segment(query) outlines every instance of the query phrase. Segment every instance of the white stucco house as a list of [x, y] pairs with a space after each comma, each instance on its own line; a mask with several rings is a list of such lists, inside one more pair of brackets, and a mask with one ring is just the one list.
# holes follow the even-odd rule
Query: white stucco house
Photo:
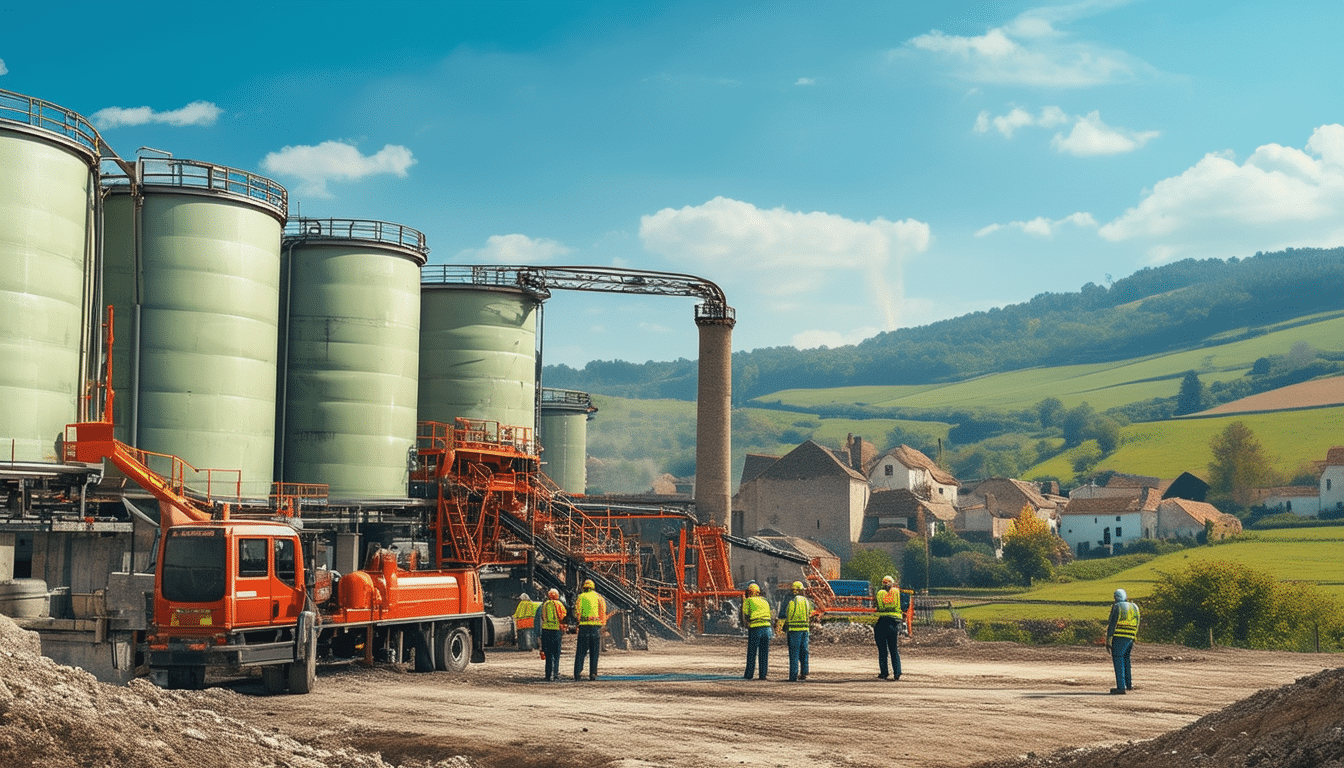
[[868, 482], [874, 490], [890, 490], [903, 489], [911, 491], [921, 498], [943, 502], [955, 506], [957, 502], [959, 483], [955, 478], [918, 450], [905, 445], [900, 445], [881, 456], [868, 472]]
[[1097, 548], [1115, 552], [1141, 539], [1154, 537], [1157, 529], [1157, 509], [1160, 498], [1155, 489], [1145, 489], [1138, 498], [1071, 498], [1060, 512], [1059, 534], [1080, 557]]

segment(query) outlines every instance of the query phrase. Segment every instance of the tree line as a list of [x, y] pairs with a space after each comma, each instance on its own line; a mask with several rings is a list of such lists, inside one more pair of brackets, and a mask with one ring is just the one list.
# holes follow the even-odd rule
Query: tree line
[[[734, 398], [738, 403], [783, 389], [848, 386], [944, 383], [987, 374], [1039, 366], [1110, 361], [1207, 345], [1211, 336], [1227, 343], [1264, 334], [1266, 326], [1338, 307], [1344, 288], [1344, 248], [1329, 249], [1293, 249], [1246, 258], [1187, 260], [1141, 270], [1104, 287], [1089, 282], [1077, 292], [1041, 293], [1029, 301], [917, 327], [882, 333], [857, 344], [833, 349], [765, 348], [733, 354]], [[695, 399], [697, 361], [681, 359], [665, 362], [592, 361], [579, 370], [565, 365], [545, 366], [543, 378], [547, 385], [642, 399]], [[1254, 317], [1259, 326], [1246, 329], [1246, 317]]]

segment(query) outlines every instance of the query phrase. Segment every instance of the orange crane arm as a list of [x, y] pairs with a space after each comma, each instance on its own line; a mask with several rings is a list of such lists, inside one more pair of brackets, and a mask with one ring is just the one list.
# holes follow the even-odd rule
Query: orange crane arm
[[[186, 495], [184, 483], [177, 481], [177, 477], [185, 477], [186, 462], [172, 456], [175, 477], [172, 481], [151, 470], [142, 459], [142, 453], [113, 437], [114, 424], [106, 421], [67, 424], [66, 437], [63, 451], [65, 459], [86, 463], [97, 463], [107, 459], [131, 480], [154, 496], [160, 505], [161, 526], [166, 528], [186, 523], [209, 521], [213, 517], [211, 511]], [[74, 440], [69, 439], [73, 429]]]

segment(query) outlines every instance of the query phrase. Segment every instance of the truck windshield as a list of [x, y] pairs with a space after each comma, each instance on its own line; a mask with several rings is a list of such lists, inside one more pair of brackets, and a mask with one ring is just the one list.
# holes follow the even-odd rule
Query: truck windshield
[[165, 545], [162, 566], [162, 592], [165, 599], [174, 602], [199, 603], [220, 601], [225, 595], [225, 570], [226, 564], [225, 539], [222, 530], [189, 530], [171, 530]]

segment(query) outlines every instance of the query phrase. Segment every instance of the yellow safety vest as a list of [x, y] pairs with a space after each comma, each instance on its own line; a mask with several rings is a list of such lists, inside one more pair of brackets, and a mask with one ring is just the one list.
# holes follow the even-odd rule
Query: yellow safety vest
[[879, 590], [876, 595], [876, 612], [879, 617], [884, 616], [899, 617], [901, 613], [900, 608], [900, 591], [896, 586], [888, 590]]
[[557, 600], [548, 600], [542, 604], [542, 629], [547, 630], [561, 630], [561, 623], [566, 615], [566, 611], [562, 603]]
[[1112, 637], [1136, 638], [1140, 620], [1140, 613], [1137, 605], [1126, 601], [1118, 604], [1117, 618]]
[[769, 603], [763, 598], [759, 596], [752, 596], [746, 598], [743, 604], [743, 615], [750, 628], [766, 627], [770, 625], [771, 611]]
[[529, 600], [520, 601], [515, 612], [514, 617], [518, 628], [523, 629], [528, 629], [533, 627], [535, 612], [538, 605]]
[[594, 591], [589, 590], [581, 593], [577, 600], [578, 621], [579, 625], [589, 625], [600, 626], [605, 623], [606, 615], [606, 608], [604, 599]]
[[785, 624], [787, 631], [808, 631], [810, 618], [813, 608], [811, 601], [803, 595], [796, 595], [789, 603], [786, 611]]

